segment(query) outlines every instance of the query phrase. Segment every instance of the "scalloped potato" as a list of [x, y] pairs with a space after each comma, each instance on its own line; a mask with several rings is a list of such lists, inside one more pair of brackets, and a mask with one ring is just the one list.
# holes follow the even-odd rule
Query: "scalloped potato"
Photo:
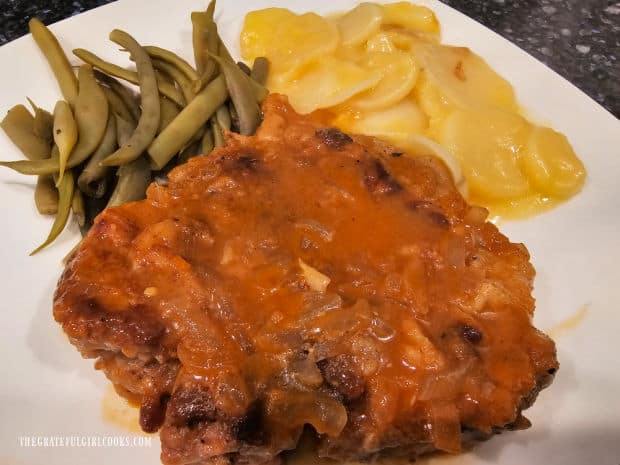
[[383, 23], [386, 28], [397, 26], [407, 31], [416, 33], [423, 37], [439, 39], [440, 25], [433, 11], [424, 6], [413, 4], [409, 2], [396, 2], [396, 3], [382, 4], [384, 13], [383, 18]]
[[512, 85], [469, 48], [440, 45], [440, 24], [433, 12], [426, 7], [405, 2], [384, 4], [361, 3], [350, 11], [324, 18], [311, 13], [299, 15], [280, 8], [271, 8], [248, 13], [241, 36], [241, 47], [244, 58], [251, 61], [257, 56], [266, 56], [273, 64], [268, 84], [271, 91], [286, 94], [296, 110], [302, 113], [314, 113], [325, 122], [347, 131], [383, 138], [413, 156], [433, 153], [444, 161], [451, 171], [460, 190], [468, 193], [469, 198], [504, 216], [513, 217], [533, 214], [570, 197], [582, 189], [586, 170], [564, 135], [529, 122], [521, 115]]
[[475, 110], [458, 110], [452, 112], [443, 123], [439, 141], [447, 150], [455, 155], [462, 167], [471, 193], [483, 198], [498, 199], [511, 199], [525, 196], [529, 193], [530, 187], [526, 175], [519, 169], [518, 151], [526, 144], [528, 134], [531, 130], [530, 126], [521, 116], [495, 109]]
[[357, 112], [353, 111], [344, 111], [340, 113], [341, 117], [336, 117], [332, 122], [348, 132], [369, 135], [384, 139], [393, 144], [400, 146], [407, 137], [412, 134], [423, 134], [427, 123], [426, 117], [417, 105], [412, 100], [404, 100], [389, 107], [372, 111]]
[[367, 39], [378, 31], [381, 25], [383, 18], [383, 8], [379, 5], [372, 3], [362, 3], [345, 14], [336, 21], [337, 26], [340, 33], [341, 45], [346, 46], [359, 45], [364, 43]]
[[387, 107], [396, 104], [404, 99], [412, 90], [416, 82], [418, 74], [418, 66], [412, 56], [402, 52], [396, 51], [389, 53], [382, 52], [366, 53], [360, 64], [366, 69], [375, 70], [381, 74], [381, 80], [369, 89], [352, 97], [351, 104], [354, 108], [361, 110], [370, 110]]
[[329, 55], [320, 60], [313, 61], [305, 65], [297, 74], [296, 79], [276, 81], [272, 79], [270, 87], [273, 91], [288, 95], [291, 102], [296, 102], [295, 106], [296, 110], [302, 113], [310, 113], [321, 108], [325, 108], [340, 104], [363, 91], [372, 88], [382, 80], [382, 74], [380, 70], [371, 70], [358, 65], [352, 62], [341, 60]]
[[578, 191], [585, 176], [585, 168], [574, 152], [568, 140], [564, 135], [546, 127], [535, 127], [531, 134], [522, 155], [522, 169], [531, 181], [532, 185], [542, 193], [551, 196], [557, 196], [561, 197], [574, 195]]
[[269, 8], [251, 12], [246, 15], [244, 27], [240, 40], [240, 45], [243, 56], [252, 61], [259, 56], [269, 57], [275, 72], [289, 70], [331, 53], [337, 48], [340, 38], [337, 27], [331, 22], [314, 13], [309, 13], [298, 15], [284, 8]]
[[485, 61], [466, 47], [454, 47], [417, 41], [412, 44], [411, 51], [416, 60], [425, 71], [429, 83], [433, 85], [443, 100], [452, 105], [464, 108], [472, 108], [489, 106], [516, 113], [518, 108], [514, 91], [510, 83], [493, 71]]

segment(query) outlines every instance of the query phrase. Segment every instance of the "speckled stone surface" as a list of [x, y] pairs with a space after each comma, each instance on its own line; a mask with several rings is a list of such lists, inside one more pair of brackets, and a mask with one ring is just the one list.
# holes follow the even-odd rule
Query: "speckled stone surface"
[[[576, 85], [613, 113], [616, 117], [620, 117], [620, 2], [609, 0], [441, 0], [509, 39]], [[0, 45], [27, 33], [27, 20], [36, 15], [47, 24], [55, 22], [67, 17], [109, 2], [111, 0], [0, 0]]]

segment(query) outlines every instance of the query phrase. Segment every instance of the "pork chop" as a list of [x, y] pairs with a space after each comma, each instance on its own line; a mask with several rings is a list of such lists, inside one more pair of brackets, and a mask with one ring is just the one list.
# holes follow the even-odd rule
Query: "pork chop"
[[466, 204], [441, 160], [430, 157], [413, 158], [374, 138], [348, 135], [295, 113], [282, 96], [271, 95], [264, 105], [264, 122], [254, 137], [228, 134], [226, 146], [172, 170], [167, 183], [151, 184], [146, 200], [104, 210], [68, 264], [55, 293], [54, 316], [83, 356], [93, 358], [124, 397], [140, 404], [140, 424], [146, 432], [160, 431], [164, 464], [277, 464], [283, 451], [295, 448], [304, 427], [317, 437], [319, 455], [337, 459], [370, 459], [383, 454], [414, 457], [436, 450], [458, 453], [469, 439], [487, 437], [500, 429], [521, 429], [529, 424], [520, 412], [531, 405], [540, 389], [549, 384], [558, 367], [553, 341], [532, 326], [534, 300], [531, 294], [534, 272], [525, 246], [512, 243], [486, 220], [487, 210]]

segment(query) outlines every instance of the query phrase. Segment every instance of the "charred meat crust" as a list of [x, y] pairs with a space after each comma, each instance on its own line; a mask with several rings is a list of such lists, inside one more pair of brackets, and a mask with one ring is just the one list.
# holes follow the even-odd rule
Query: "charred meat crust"
[[382, 194], [392, 194], [401, 191], [402, 187], [394, 177], [390, 175], [381, 161], [375, 160], [367, 169], [364, 179], [364, 183], [370, 192]]
[[61, 316], [57, 314], [57, 318], [63, 318], [62, 324], [64, 330], [73, 342], [80, 350], [84, 356], [93, 357], [97, 356], [99, 351], [120, 350], [125, 349], [130, 352], [152, 354], [154, 348], [158, 349], [165, 329], [161, 322], [149, 316], [145, 309], [139, 306], [134, 306], [122, 312], [109, 312], [93, 299], [78, 299], [74, 300], [70, 311], [65, 315]]
[[168, 415], [170, 424], [174, 426], [184, 426], [191, 427], [199, 423], [216, 421], [217, 415], [217, 410], [214, 402], [211, 393], [205, 389], [201, 389], [197, 387], [183, 386], [176, 390], [172, 399], [169, 404]]
[[338, 128], [331, 127], [329, 128], [323, 128], [316, 130], [315, 134], [318, 139], [328, 147], [336, 150], [340, 150], [349, 144], [353, 143], [353, 139], [348, 135], [339, 130]]
[[153, 433], [157, 432], [164, 422], [167, 404], [170, 398], [170, 393], [158, 393], [154, 395], [144, 395], [140, 407], [139, 423], [142, 430], [148, 433]]

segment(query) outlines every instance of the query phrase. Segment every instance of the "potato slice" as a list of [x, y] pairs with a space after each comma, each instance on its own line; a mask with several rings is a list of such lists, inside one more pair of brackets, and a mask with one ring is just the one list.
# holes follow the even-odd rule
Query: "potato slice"
[[367, 54], [365, 60], [360, 64], [369, 69], [378, 71], [382, 74], [382, 78], [376, 86], [354, 97], [351, 102], [352, 107], [362, 110], [370, 110], [382, 108], [395, 104], [407, 96], [413, 88], [418, 76], [418, 67], [411, 55], [400, 52], [386, 53], [376, 52]]
[[405, 29], [416, 32], [429, 33], [439, 36], [440, 30], [440, 25], [433, 11], [426, 7], [406, 2], [383, 4], [384, 17], [383, 15], [383, 23], [386, 27], [393, 26], [399, 26]]
[[288, 95], [290, 102], [298, 112], [303, 114], [340, 104], [353, 96], [374, 86], [382, 79], [381, 71], [370, 71], [351, 62], [340, 60], [330, 54], [319, 60], [308, 64], [298, 71], [296, 80], [270, 78], [268, 85], [271, 91]]
[[361, 3], [338, 19], [337, 24], [340, 35], [342, 46], [351, 46], [363, 44], [367, 39], [379, 30], [383, 17], [383, 9], [380, 5], [373, 3]]
[[270, 60], [273, 66], [273, 72], [279, 72], [298, 67], [320, 57], [333, 52], [337, 47], [339, 40], [339, 34], [336, 25], [317, 14], [309, 13], [299, 15], [283, 8], [269, 8], [261, 10], [253, 11], [246, 15], [240, 38], [240, 45], [243, 58], [250, 62], [259, 56], [265, 56]]
[[364, 61], [367, 54], [364, 46], [357, 45], [353, 46], [343, 47], [341, 46], [337, 48], [336, 52], [334, 53], [335, 57], [341, 60], [348, 61], [358, 64], [360, 64]]
[[518, 108], [513, 88], [510, 83], [500, 76], [480, 57], [467, 48], [446, 46], [420, 41], [413, 43], [412, 51], [419, 65], [424, 69], [429, 83], [435, 86], [444, 99], [464, 108], [480, 107], [489, 106], [516, 113]]
[[383, 30], [380, 32], [386, 35], [386, 36], [397, 49], [403, 51], [410, 52], [415, 42], [422, 40], [418, 35], [406, 30], [397, 28], [392, 28], [389, 30]]
[[443, 121], [454, 108], [454, 107], [441, 91], [441, 89], [437, 86], [428, 78], [428, 72], [422, 68], [413, 91], [413, 95], [416, 101], [425, 114], [428, 115], [431, 131], [434, 129], [438, 122]]
[[409, 100], [404, 100], [388, 108], [374, 111], [366, 111], [362, 113], [353, 113], [353, 118], [349, 112], [339, 112], [340, 116], [336, 118], [335, 124], [345, 130], [350, 132], [379, 137], [384, 139], [396, 145], [405, 140], [412, 134], [420, 134], [425, 130], [427, 122], [425, 116], [417, 105], [413, 102]]
[[398, 146], [405, 150], [406, 154], [412, 156], [426, 156], [431, 155], [440, 158], [445, 164], [452, 174], [455, 184], [461, 193], [465, 196], [467, 189], [467, 184], [460, 165], [456, 157], [441, 145], [425, 136], [419, 135], [408, 135]]
[[507, 202], [502, 200], [494, 201], [484, 198], [478, 198], [474, 196], [469, 197], [470, 204], [483, 204], [490, 211], [490, 221], [494, 222], [499, 219], [524, 219], [544, 212], [557, 206], [562, 201], [557, 197], [550, 198], [540, 193], [535, 192], [516, 199], [511, 199]]
[[539, 192], [551, 196], [569, 197], [580, 191], [585, 179], [585, 169], [583, 164], [576, 155], [567, 139], [564, 135], [546, 127], [535, 127], [523, 151], [522, 160], [522, 167], [532, 184]]
[[532, 127], [521, 116], [491, 109], [485, 110], [455, 110], [443, 123], [439, 142], [454, 155], [460, 163], [472, 194], [489, 199], [508, 199], [526, 196], [531, 189], [527, 179], [519, 168], [519, 154], [526, 142]]
[[440, 44], [440, 39], [439, 35], [430, 33], [411, 31], [401, 26], [391, 25], [382, 25], [381, 32], [387, 35], [392, 42], [399, 50], [410, 51], [414, 44], [419, 42]]
[[365, 46], [366, 51], [371, 53], [376, 52], [381, 52], [386, 53], [395, 52], [398, 50], [396, 46], [390, 37], [389, 33], [383, 32], [379, 32], [368, 39]]

